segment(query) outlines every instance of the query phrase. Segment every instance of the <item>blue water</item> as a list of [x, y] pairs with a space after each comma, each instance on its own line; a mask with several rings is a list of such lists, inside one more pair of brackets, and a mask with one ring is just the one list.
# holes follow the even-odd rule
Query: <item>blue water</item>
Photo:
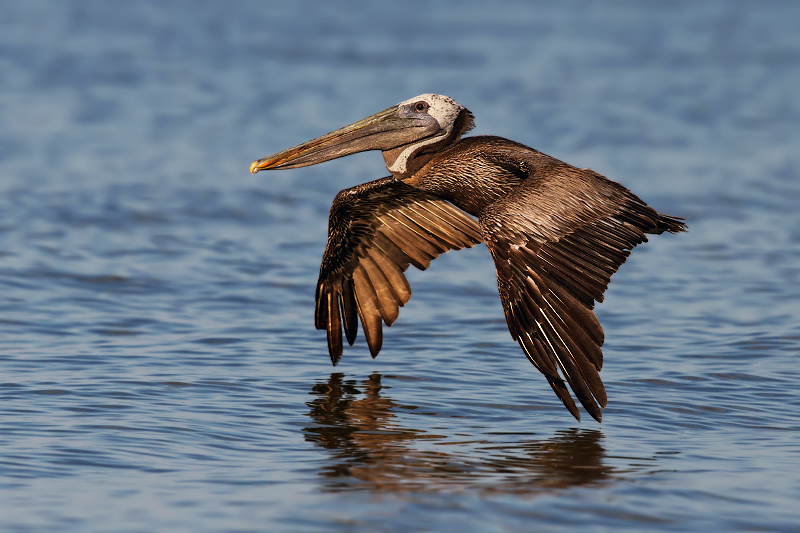
[[[800, 34], [800, 2], [397, 2], [10, 1], [0, 4], [0, 531], [357, 531], [800, 531]], [[446, 93], [475, 113], [478, 134], [500, 134], [621, 182], [661, 212], [688, 218], [689, 234], [656, 236], [636, 251], [615, 277], [598, 313], [606, 332], [604, 378], [610, 399], [602, 424], [573, 420], [507, 334], [491, 261], [484, 246], [442, 256], [425, 272], [408, 272], [414, 294], [373, 362], [362, 338], [333, 369], [323, 334], [312, 327], [314, 289], [331, 200], [338, 190], [386, 175], [380, 154], [367, 153], [300, 170], [249, 175], [251, 161], [345, 125], [420, 93]]]

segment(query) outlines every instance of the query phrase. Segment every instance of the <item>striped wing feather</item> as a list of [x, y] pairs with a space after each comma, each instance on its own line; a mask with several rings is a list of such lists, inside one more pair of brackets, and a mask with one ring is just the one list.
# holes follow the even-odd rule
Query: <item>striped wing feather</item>
[[403, 272], [411, 265], [423, 270], [427, 268], [432, 260], [448, 250], [474, 246], [482, 240], [477, 223], [469, 216], [441, 198], [412, 187], [391, 176], [342, 191], [336, 197], [330, 211], [328, 241], [323, 257], [316, 293], [315, 327], [326, 330], [330, 356], [333, 364], [339, 363], [343, 350], [343, 334], [351, 346], [356, 339], [358, 316], [371, 354], [375, 357], [382, 346], [382, 323], [391, 326], [398, 317], [399, 309], [410, 299], [411, 290]]
[[510, 332], [534, 366], [543, 373], [556, 394], [579, 421], [580, 414], [566, 386], [568, 384], [586, 410], [598, 421], [608, 399], [599, 374], [603, 361], [601, 349], [604, 339], [602, 327], [592, 311], [595, 301], [601, 302], [611, 277], [625, 260], [635, 246], [647, 240], [645, 233], [679, 232], [685, 230], [685, 225], [678, 219], [659, 214], [623, 187], [588, 170], [581, 170], [565, 165], [555, 177], [544, 180], [528, 179], [510, 195], [487, 208], [480, 216], [482, 234], [495, 261], [500, 295]]

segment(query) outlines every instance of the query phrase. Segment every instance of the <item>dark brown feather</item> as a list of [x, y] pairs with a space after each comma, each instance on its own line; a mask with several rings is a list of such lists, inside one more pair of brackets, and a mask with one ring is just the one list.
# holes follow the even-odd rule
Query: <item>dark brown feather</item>
[[357, 333], [357, 325], [358, 321], [357, 314], [357, 306], [354, 293], [354, 289], [352, 277], [344, 276], [342, 283], [342, 307], [343, 323], [348, 344], [352, 346], [355, 340]]
[[389, 177], [340, 192], [334, 200], [329, 219], [329, 238], [321, 266], [316, 296], [315, 327], [327, 330], [329, 351], [335, 365], [343, 352], [342, 327], [351, 346], [357, 336], [357, 323], [359, 318], [372, 356], [376, 357], [382, 346], [382, 322], [390, 327], [398, 317], [399, 310], [410, 298], [411, 290], [403, 272], [412, 264], [424, 270], [432, 260], [450, 249], [460, 249], [480, 242], [480, 230], [474, 220], [442, 199]]
[[[483, 236], [497, 267], [498, 287], [511, 333], [531, 361], [546, 377], [554, 391], [574, 416], [580, 417], [564, 385], [565, 380], [586, 410], [599, 421], [608, 396], [598, 373], [602, 366], [603, 329], [592, 311], [595, 301], [600, 302], [611, 278], [635, 246], [647, 240], [645, 234], [666, 231], [682, 231], [685, 227], [678, 219], [658, 214], [625, 188], [589, 170], [580, 170], [528, 149], [517, 160], [518, 167], [530, 176], [509, 194], [482, 209], [479, 219]], [[502, 162], [510, 166], [513, 156], [506, 154]]]

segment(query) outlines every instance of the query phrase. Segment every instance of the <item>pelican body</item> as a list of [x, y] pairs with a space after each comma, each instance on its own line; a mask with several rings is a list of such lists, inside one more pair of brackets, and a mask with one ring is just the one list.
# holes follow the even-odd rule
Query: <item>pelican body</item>
[[593, 311], [595, 302], [601, 302], [610, 279], [636, 245], [647, 241], [646, 234], [675, 233], [687, 230], [680, 218], [659, 214], [624, 187], [588, 169], [577, 168], [524, 145], [496, 136], [461, 137], [475, 125], [472, 113], [445, 95], [424, 94], [316, 139], [253, 162], [251, 172], [302, 167], [367, 150], [381, 150], [390, 176], [341, 191], [334, 199], [329, 218], [328, 241], [323, 257], [316, 291], [315, 328], [326, 330], [330, 357], [335, 366], [343, 354], [343, 335], [352, 346], [360, 321], [371, 355], [376, 357], [382, 346], [382, 323], [391, 326], [412, 293], [403, 272], [411, 265], [423, 270], [441, 253], [485, 242], [495, 264], [499, 294], [510, 332], [532, 364], [543, 374], [559, 399], [578, 421], [581, 415], [567, 388], [567, 383], [588, 413], [599, 422], [608, 399], [601, 378], [603, 330]]

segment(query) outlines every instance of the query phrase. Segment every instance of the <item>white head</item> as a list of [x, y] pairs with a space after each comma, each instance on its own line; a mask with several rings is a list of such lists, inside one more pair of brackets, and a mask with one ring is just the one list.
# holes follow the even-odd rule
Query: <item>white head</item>
[[[460, 112], [465, 108], [449, 97], [443, 95], [431, 94], [423, 94], [397, 104], [401, 108], [404, 106], [409, 105], [414, 108], [417, 112], [424, 112], [436, 119], [441, 129], [445, 131], [449, 134], [452, 130], [454, 124]], [[414, 106], [421, 102], [427, 104], [427, 110]]]
[[[423, 94], [398, 104], [398, 111], [401, 115], [412, 116], [427, 115], [433, 118], [438, 123], [439, 129], [436, 133], [417, 142], [407, 145], [390, 163], [390, 158], [385, 158], [387, 163], [387, 169], [395, 175], [401, 175], [406, 173], [409, 158], [418, 152], [421, 148], [447, 139], [452, 134], [458, 118], [462, 111], [466, 109], [451, 98], [443, 95], [431, 94]], [[467, 131], [473, 127], [472, 115], [467, 111], [468, 121], [458, 135]]]

